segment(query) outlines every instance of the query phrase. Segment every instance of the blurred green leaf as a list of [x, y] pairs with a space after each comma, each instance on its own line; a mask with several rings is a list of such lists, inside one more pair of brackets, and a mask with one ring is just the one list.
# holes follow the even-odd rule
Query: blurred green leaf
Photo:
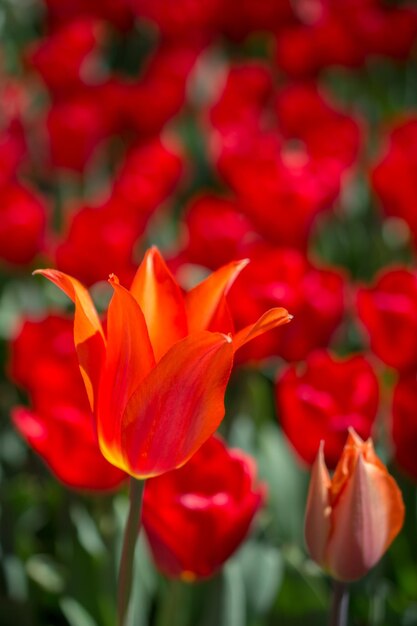
[[97, 622], [90, 616], [87, 612], [75, 599], [68, 597], [63, 597], [60, 602], [60, 606], [62, 611], [70, 625], [71, 626], [98, 626]]
[[276, 535], [284, 542], [288, 541], [303, 545], [303, 524], [308, 478], [308, 474], [299, 467], [292, 452], [278, 427], [273, 424], [267, 424], [261, 430], [259, 440], [259, 461], [260, 474], [266, 481], [268, 485], [268, 505], [272, 517], [271, 525], [276, 531]]
[[222, 589], [219, 619], [216, 623], [220, 626], [245, 626], [246, 622], [246, 602], [245, 587], [242, 572], [237, 562], [232, 559], [225, 564], [223, 569], [222, 580]]
[[107, 553], [106, 548], [99, 533], [95, 522], [87, 510], [87, 509], [78, 504], [72, 504], [70, 511], [70, 516], [77, 530], [78, 540], [87, 552], [93, 556], [99, 556]]
[[266, 613], [269, 610], [273, 603], [283, 578], [284, 568], [283, 560], [279, 550], [272, 546], [253, 541], [249, 541], [242, 548], [237, 555], [236, 559], [240, 564], [242, 571], [249, 605], [255, 613], [260, 614]]
[[42, 587], [42, 588], [51, 593], [61, 593], [65, 587], [65, 579], [62, 568], [48, 555], [44, 554], [38, 554], [30, 557], [26, 563], [26, 570], [30, 578]]

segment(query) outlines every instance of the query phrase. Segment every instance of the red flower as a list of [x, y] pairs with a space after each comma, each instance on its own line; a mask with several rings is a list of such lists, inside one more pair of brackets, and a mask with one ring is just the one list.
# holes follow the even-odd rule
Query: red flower
[[125, 474], [107, 462], [101, 453], [98, 444], [94, 421], [79, 371], [73, 339], [72, 324], [70, 320], [55, 315], [38, 322], [25, 321], [20, 332], [11, 345], [10, 376], [28, 392], [33, 408], [17, 407], [11, 412], [15, 427], [28, 443], [41, 457], [56, 477], [66, 485], [73, 488], [96, 491], [111, 489], [120, 484], [125, 478]]
[[290, 249], [274, 249], [258, 243], [252, 250], [248, 249], [251, 262], [242, 272], [228, 294], [228, 302], [236, 327], [239, 328], [253, 322], [265, 308], [280, 306], [288, 308], [294, 316], [292, 323], [286, 328], [282, 328], [259, 338], [241, 350], [238, 356], [239, 361], [255, 360], [269, 356], [278, 355], [288, 360], [297, 360], [305, 358], [312, 349], [326, 346], [342, 318], [344, 309], [344, 280], [341, 274], [333, 270], [316, 268], [298, 251]]
[[134, 259], [135, 247], [140, 237], [144, 232], [150, 216], [175, 188], [182, 172], [182, 160], [179, 154], [167, 147], [156, 137], [143, 144], [132, 147], [126, 156], [113, 184], [113, 188], [109, 198], [96, 206], [83, 206], [70, 215], [62, 236], [54, 251], [57, 267], [89, 285], [99, 281], [114, 271], [122, 281], [129, 284], [132, 280], [136, 269]]
[[284, 432], [294, 449], [302, 460], [311, 465], [314, 461], [321, 441], [325, 442], [324, 450], [327, 464], [333, 469], [336, 465], [344, 445], [348, 428], [353, 427], [363, 438], [368, 438], [371, 434], [378, 407], [379, 391], [377, 378], [370, 364], [361, 356], [355, 356], [340, 360], [325, 351], [317, 351], [307, 357], [306, 362], [288, 367], [277, 382], [276, 396], [279, 419]]
[[61, 403], [68, 404], [72, 403], [82, 409], [89, 409], [88, 401], [79, 371], [73, 336], [73, 325], [70, 319], [57, 315], [51, 315], [40, 321], [25, 320], [18, 334], [11, 344], [11, 355], [9, 369], [12, 380], [28, 392], [34, 405], [42, 412], [48, 409], [48, 406]]
[[417, 118], [410, 118], [396, 126], [392, 131], [388, 139], [388, 145], [378, 162], [371, 172], [371, 184], [381, 203], [382, 207], [387, 215], [401, 218], [407, 223], [415, 240], [417, 239], [417, 213], [415, 209], [417, 202]]
[[202, 49], [201, 45], [191, 45], [164, 43], [158, 47], [156, 51], [149, 61], [143, 74], [137, 82], [126, 84], [125, 95], [122, 105], [128, 126], [143, 136], [150, 137], [160, 132], [164, 125], [175, 115], [179, 112], [186, 98], [187, 81]]
[[30, 190], [17, 183], [9, 183], [0, 188], [0, 259], [14, 265], [24, 265], [30, 263], [43, 247], [46, 221], [46, 208], [42, 199]]
[[86, 17], [70, 22], [39, 42], [29, 55], [29, 60], [32, 66], [38, 71], [47, 87], [56, 95], [61, 95], [85, 87], [86, 83], [88, 64], [91, 64], [93, 58], [92, 54], [97, 47], [100, 32], [98, 23]]
[[113, 274], [109, 280], [115, 292], [108, 308], [106, 337], [89, 293], [77, 280], [56, 270], [38, 270], [64, 291], [75, 303], [74, 337], [81, 371], [96, 419], [100, 448], [109, 461], [135, 477], [145, 478], [161, 474], [184, 465], [217, 428], [224, 416], [224, 396], [233, 363], [234, 352], [251, 339], [291, 319], [286, 310], [278, 308], [268, 311], [255, 323], [231, 336], [232, 326], [224, 294], [242, 267], [242, 262], [223, 267], [184, 295], [170, 273], [158, 251], [154, 247], [146, 253], [129, 291], [122, 286]]
[[142, 520], [156, 564], [169, 577], [180, 577], [187, 581], [208, 577], [215, 573], [240, 545], [248, 532], [254, 516], [263, 503], [265, 492], [263, 485], [257, 484], [254, 461], [240, 451], [227, 449], [223, 442], [215, 437], [211, 437], [183, 468], [149, 480], [145, 489]]
[[109, 135], [111, 131], [109, 115], [106, 108], [93, 90], [87, 90], [65, 100], [54, 103], [48, 111], [46, 119], [46, 128], [49, 140], [51, 162], [56, 167], [71, 170], [77, 172], [83, 172], [98, 148]]
[[359, 127], [355, 120], [339, 111], [328, 102], [313, 84], [289, 86], [277, 92], [273, 103], [270, 79], [261, 68], [249, 67], [231, 69], [224, 91], [210, 113], [210, 119], [216, 130], [212, 137], [212, 151], [220, 173], [235, 192], [242, 208], [259, 232], [267, 239], [278, 245], [305, 247], [311, 227], [317, 214], [332, 205], [339, 193], [343, 176], [353, 163], [359, 150], [360, 136]]
[[394, 457], [399, 467], [415, 480], [417, 480], [417, 459], [415, 454], [417, 443], [417, 379], [415, 371], [401, 375], [394, 389], [392, 408], [392, 427], [391, 431], [394, 448]]
[[222, 0], [178, 0], [174, 3], [168, 2], [164, 0], [131, 0], [133, 8], [138, 17], [148, 19], [155, 23], [164, 37], [178, 41], [183, 40], [192, 36], [198, 39], [207, 39], [213, 34], [222, 6]]
[[217, 269], [222, 265], [245, 256], [245, 251], [254, 234], [250, 224], [244, 215], [239, 212], [239, 206], [236, 201], [212, 194], [206, 193], [191, 200], [187, 208], [183, 222], [185, 227], [184, 238], [186, 242], [174, 264], [188, 263], [200, 265], [212, 269]]
[[[86, 284], [91, 285], [99, 281], [114, 269], [123, 281], [128, 282], [132, 280], [135, 270], [133, 259], [133, 251], [136, 242], [144, 230], [145, 222], [139, 219], [139, 215], [135, 215], [130, 206], [116, 195], [100, 206], [95, 207], [87, 206], [81, 208], [71, 216], [68, 229], [55, 251], [56, 265], [60, 270], [70, 273]], [[94, 239], [90, 236], [94, 232]]]
[[359, 317], [365, 327], [370, 339], [371, 349], [382, 361], [391, 367], [401, 370], [417, 366], [417, 277], [415, 273], [405, 268], [387, 270], [380, 274], [372, 286], [359, 289], [357, 299], [357, 305]]
[[414, 8], [408, 7], [389, 8], [374, 0], [319, 0], [315, 2], [300, 2], [293, 4], [295, 21], [278, 31], [276, 39], [277, 48], [276, 56], [279, 67], [292, 76], [302, 76], [314, 74], [329, 66], [338, 65], [350, 67], [360, 66], [370, 55], [383, 55], [402, 59], [409, 55], [417, 34], [417, 13]]
[[133, 14], [130, 5], [132, 0], [100, 0], [100, 3], [95, 0], [43, 0], [47, 8], [49, 22], [54, 26], [67, 23], [69, 21], [82, 16], [88, 16], [107, 20], [120, 29], [127, 29], [132, 25], [133, 19]]

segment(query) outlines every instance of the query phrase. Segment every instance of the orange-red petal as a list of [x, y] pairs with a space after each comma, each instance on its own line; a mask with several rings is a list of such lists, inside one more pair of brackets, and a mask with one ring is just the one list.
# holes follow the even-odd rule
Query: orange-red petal
[[101, 450], [107, 460], [118, 467], [124, 469], [124, 461], [121, 446], [121, 426], [123, 414], [129, 399], [134, 391], [155, 365], [155, 360], [144, 316], [137, 302], [130, 292], [118, 284], [117, 278], [113, 276], [109, 279], [115, 292], [109, 304], [107, 322], [107, 343], [106, 358], [100, 384], [97, 418], [98, 435]]
[[104, 359], [105, 347], [105, 341], [101, 323], [93, 302], [86, 288], [76, 279], [62, 272], [52, 269], [35, 270], [34, 274], [39, 274], [47, 278], [63, 291], [75, 304], [74, 329], [74, 338], [80, 369], [85, 385], [91, 408], [94, 409], [97, 396], [102, 364]]
[[[249, 260], [242, 260], [227, 264], [211, 274], [211, 275], [188, 292], [186, 296], [186, 304], [189, 332], [196, 332], [207, 329], [212, 329], [213, 322], [217, 321], [216, 327], [220, 328], [219, 321], [220, 314], [226, 324], [230, 325], [230, 318], [224, 310], [225, 306], [225, 295], [238, 275], [247, 264]], [[229, 332], [233, 329], [227, 327], [220, 329], [224, 332]]]
[[187, 323], [184, 300], [181, 290], [165, 263], [161, 255], [156, 247], [152, 247], [147, 251], [143, 260], [137, 271], [130, 290], [143, 312], [157, 362], [173, 344], [187, 335]]
[[285, 308], [272, 308], [261, 316], [256, 323], [247, 326], [236, 333], [233, 338], [233, 342], [235, 351], [251, 340], [266, 332], [291, 321], [292, 317]]
[[139, 478], [154, 476], [179, 467], [188, 460], [218, 427], [224, 415], [224, 396], [233, 361], [233, 351], [230, 339], [223, 334], [203, 331], [185, 338], [173, 346], [150, 373], [132, 396], [126, 409], [123, 421], [122, 445], [124, 450], [127, 472]]
[[324, 566], [326, 548], [330, 530], [330, 497], [329, 492], [331, 484], [330, 477], [324, 460], [323, 445], [323, 441], [319, 447], [319, 452], [312, 468], [312, 472], [308, 495], [305, 519], [305, 541], [312, 558], [318, 563]]

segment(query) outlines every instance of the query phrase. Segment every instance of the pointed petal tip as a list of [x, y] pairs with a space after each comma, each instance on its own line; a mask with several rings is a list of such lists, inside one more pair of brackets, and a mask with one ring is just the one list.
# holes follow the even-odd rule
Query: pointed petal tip
[[119, 279], [117, 275], [113, 273], [111, 273], [110, 275], [109, 273], [108, 282], [112, 285], [119, 285], [120, 283]]

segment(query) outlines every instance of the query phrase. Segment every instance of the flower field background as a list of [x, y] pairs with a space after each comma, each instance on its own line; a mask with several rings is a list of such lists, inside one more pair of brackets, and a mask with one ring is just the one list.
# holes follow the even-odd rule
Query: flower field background
[[[415, 260], [417, 229], [417, 2], [371, 0], [0, 0], [0, 626], [112, 626], [115, 622], [118, 567], [129, 501], [127, 475], [141, 475], [147, 455], [170, 460], [174, 449], [185, 466], [149, 479], [145, 488], [141, 534], [137, 545], [129, 621], [130, 626], [290, 626], [327, 624], [333, 586], [303, 531], [310, 473], [323, 440], [327, 469], [336, 469], [351, 426], [364, 441], [372, 436], [377, 454], [397, 482], [405, 502], [405, 521], [400, 533], [375, 567], [351, 586], [349, 624], [357, 626], [412, 626], [417, 624], [417, 275]], [[192, 413], [187, 380], [195, 379], [206, 406], [222, 414], [222, 402], [213, 400], [210, 386], [226, 388], [225, 415], [216, 437], [197, 438], [202, 447], [189, 459], [189, 430], [179, 436], [165, 413], [168, 442], [160, 448], [150, 440], [115, 463], [119, 449], [104, 450], [78, 365], [73, 333], [73, 306], [59, 290], [32, 271], [50, 267], [70, 275], [89, 288], [109, 340], [115, 324], [107, 305], [128, 296], [120, 285], [141, 291], [150, 271], [167, 299], [140, 302], [155, 372], [169, 346], [203, 328], [223, 337], [222, 355], [235, 340], [232, 372], [226, 359], [212, 364], [185, 352], [169, 401], [176, 419]], [[249, 341], [246, 328], [261, 318], [262, 334]], [[266, 311], [283, 307], [294, 317], [287, 325], [287, 316], [263, 317]], [[109, 395], [107, 426], [111, 423], [111, 383], [118, 370], [107, 371]], [[184, 321], [172, 305], [185, 295]], [[205, 279], [217, 289], [192, 289]], [[152, 379], [155, 399], [161, 386], [157, 373]], [[169, 333], [184, 323], [185, 331], [174, 338]]]

